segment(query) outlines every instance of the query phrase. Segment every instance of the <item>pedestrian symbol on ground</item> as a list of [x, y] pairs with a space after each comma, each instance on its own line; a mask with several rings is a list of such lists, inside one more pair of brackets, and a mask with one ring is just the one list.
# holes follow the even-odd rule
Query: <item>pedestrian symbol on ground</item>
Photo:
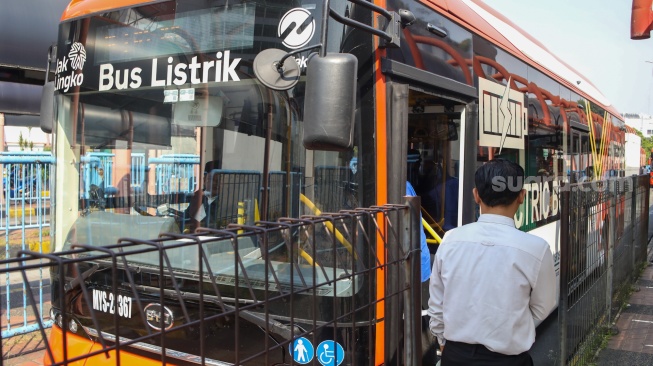
[[338, 343], [332, 340], [328, 340], [320, 343], [317, 348], [316, 352], [316, 356], [318, 360], [322, 365], [327, 366], [338, 366], [343, 362], [344, 358], [344, 350], [342, 346]]
[[294, 362], [301, 364], [307, 364], [313, 360], [314, 354], [314, 349], [312, 344], [307, 338], [301, 337], [292, 342], [289, 346], [289, 350], [290, 354], [293, 358]]

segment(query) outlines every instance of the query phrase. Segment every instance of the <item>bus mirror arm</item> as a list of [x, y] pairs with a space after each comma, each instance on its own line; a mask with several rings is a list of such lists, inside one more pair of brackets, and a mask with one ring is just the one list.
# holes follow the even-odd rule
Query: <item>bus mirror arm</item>
[[364, 0], [348, 0], [352, 3], [361, 6], [379, 14], [387, 20], [384, 30], [380, 30], [370, 26], [348, 18], [343, 17], [339, 14], [329, 8], [329, 15], [335, 20], [343, 24], [377, 35], [385, 41], [382, 47], [400, 47], [400, 37], [401, 29], [411, 25], [415, 22], [416, 18], [412, 12], [405, 9], [401, 9], [397, 12], [392, 12]]
[[280, 73], [283, 73], [284, 69], [283, 70], [284, 62], [291, 56], [300, 53], [319, 48], [321, 49], [322, 47], [322, 43], [319, 43], [319, 44], [302, 48], [286, 53], [280, 60], [276, 62], [277, 71]]

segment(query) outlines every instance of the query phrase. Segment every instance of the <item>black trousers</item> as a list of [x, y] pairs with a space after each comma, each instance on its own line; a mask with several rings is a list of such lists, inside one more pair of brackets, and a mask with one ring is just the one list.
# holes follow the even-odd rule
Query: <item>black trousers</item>
[[441, 366], [533, 366], [533, 361], [528, 351], [518, 355], [506, 355], [491, 351], [484, 346], [479, 344], [469, 344], [451, 341], [447, 340], [443, 352], [441, 360]]

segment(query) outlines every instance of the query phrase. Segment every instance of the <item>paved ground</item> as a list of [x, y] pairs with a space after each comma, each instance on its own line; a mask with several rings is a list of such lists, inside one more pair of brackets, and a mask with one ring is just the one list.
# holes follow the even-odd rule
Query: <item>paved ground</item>
[[[16, 336], [3, 341], [2, 348], [2, 353], [3, 355], [1, 364], [7, 366], [16, 366], [21, 365], [30, 366], [43, 365], [43, 357], [45, 353], [45, 343], [40, 333], [41, 332], [33, 332], [25, 335]], [[46, 336], [49, 335], [49, 330], [46, 331]]]
[[648, 253], [649, 265], [645, 269], [642, 275], [635, 284], [638, 291], [633, 293], [629, 301], [629, 306], [623, 310], [616, 322], [616, 326], [619, 332], [609, 340], [608, 346], [599, 353], [597, 366], [646, 366], [653, 365], [653, 263], [649, 262], [653, 259], [653, 243], [651, 239], [653, 235], [653, 209], [649, 208], [649, 237]]
[[599, 353], [598, 366], [619, 366], [623, 365], [634, 366], [653, 365], [653, 265], [649, 265], [636, 284], [639, 291], [634, 292], [629, 301], [629, 305], [621, 314], [616, 323], [619, 333], [611, 338], [607, 347]]

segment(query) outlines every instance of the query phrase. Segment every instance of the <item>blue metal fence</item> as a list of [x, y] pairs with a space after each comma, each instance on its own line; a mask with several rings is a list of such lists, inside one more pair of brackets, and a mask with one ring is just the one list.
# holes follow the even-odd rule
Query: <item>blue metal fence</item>
[[146, 168], [145, 153], [131, 153], [131, 170], [130, 183], [132, 188], [141, 188], [145, 181]]
[[154, 158], [149, 159], [149, 164], [155, 164], [156, 186], [156, 194], [183, 193], [191, 193], [195, 190], [197, 182], [197, 178], [194, 173], [195, 165], [200, 164], [200, 159], [198, 155], [188, 154], [170, 154]]
[[[0, 156], [0, 164], [3, 173], [2, 202], [0, 213], [0, 229], [4, 234], [4, 251], [0, 252], [2, 259], [15, 258], [19, 250], [31, 250], [37, 252], [50, 252], [49, 232], [50, 222], [50, 207], [54, 204], [51, 200], [50, 190], [53, 175], [52, 171], [54, 159], [49, 152], [2, 152]], [[25, 296], [26, 288], [22, 277], [6, 273], [0, 280], [0, 299], [7, 309], [0, 320], [3, 338], [25, 333], [38, 329], [36, 318], [47, 319], [44, 313], [49, 307], [49, 273], [42, 268], [28, 273], [28, 282], [34, 293], [38, 294], [37, 315], [33, 311]], [[47, 326], [52, 324], [46, 321]]]
[[81, 193], [83, 198], [88, 199], [92, 187], [95, 186], [101, 188], [106, 193], [112, 193], [111, 184], [113, 177], [113, 160], [116, 154], [99, 152], [90, 152], [81, 158], [83, 174], [84, 174], [84, 189]]

